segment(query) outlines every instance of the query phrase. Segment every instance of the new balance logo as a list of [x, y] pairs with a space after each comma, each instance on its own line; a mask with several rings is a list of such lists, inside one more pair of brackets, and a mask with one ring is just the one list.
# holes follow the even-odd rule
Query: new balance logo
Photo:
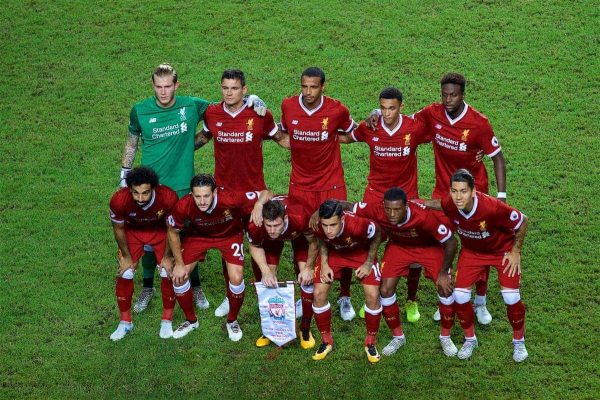
[[298, 120], [292, 120], [292, 125], [297, 125], [298, 124]]
[[216, 125], [217, 127], [221, 127], [222, 126], [222, 122], [217, 122]]
[[149, 121], [149, 123], [155, 123], [157, 122], [157, 118], [150, 118]]

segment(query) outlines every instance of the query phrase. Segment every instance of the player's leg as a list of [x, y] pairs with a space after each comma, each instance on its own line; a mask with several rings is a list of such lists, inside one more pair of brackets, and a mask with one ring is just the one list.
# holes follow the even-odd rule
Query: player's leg
[[321, 283], [317, 272], [315, 276], [314, 293], [313, 308], [315, 321], [321, 335], [322, 342], [316, 352], [312, 357], [313, 360], [323, 360], [333, 349], [333, 345], [334, 343], [331, 330], [331, 320], [332, 316], [330, 303], [328, 301], [328, 295], [331, 285], [329, 284]]
[[[178, 339], [184, 337], [193, 330], [198, 328], [199, 324], [195, 312], [193, 294], [189, 279], [179, 286], [174, 285], [173, 287], [176, 299], [184, 314], [186, 319], [173, 333], [173, 338]], [[196, 264], [195, 260], [185, 265], [186, 270], [191, 272]], [[184, 262], [186, 262], [186, 257], [184, 254]], [[184, 240], [183, 246], [186, 245]]]
[[141, 259], [143, 275], [143, 287], [133, 308], [136, 313], [143, 312], [148, 306], [155, 293], [154, 284], [154, 276], [157, 263], [157, 259], [151, 246], [145, 246], [145, 251]]
[[175, 294], [173, 287], [173, 283], [168, 274], [166, 269], [162, 266], [167, 260], [163, 259], [166, 246], [166, 232], [157, 232], [154, 238], [152, 245], [155, 251], [156, 258], [160, 261], [157, 266], [161, 280], [160, 286], [163, 308], [159, 333], [159, 336], [164, 339], [171, 338], [173, 335], [172, 320], [174, 308], [176, 303]]
[[492, 317], [490, 313], [487, 308], [486, 302], [488, 289], [488, 284], [490, 268], [488, 266], [485, 272], [480, 279], [476, 282], [475, 287], [474, 309], [475, 313], [478, 323], [483, 325], [487, 325], [491, 323]]
[[224, 279], [225, 287], [226, 294], [224, 299], [221, 303], [215, 310], [214, 315], [217, 317], [223, 317], [229, 314], [230, 308], [229, 299], [230, 295], [229, 290], [229, 281], [230, 281], [227, 268], [227, 264], [224, 258], [222, 256], [221, 261], [221, 265]]
[[498, 273], [498, 278], [501, 288], [501, 293], [507, 309], [507, 316], [513, 330], [513, 358], [515, 362], [522, 362], [529, 356], [525, 344], [525, 339], [524, 335], [525, 329], [525, 321], [526, 313], [525, 306], [521, 299], [520, 292], [520, 281], [521, 275], [516, 275], [512, 277], [508, 277], [508, 273], [503, 273], [503, 268], [500, 263], [497, 267]]
[[204, 293], [201, 286], [200, 272], [200, 263], [197, 263], [193, 270], [191, 271], [190, 276], [190, 282], [192, 289], [195, 304], [198, 309], [204, 310], [209, 308], [210, 304]]
[[243, 277], [243, 265], [235, 264], [228, 261], [227, 264], [227, 268], [229, 279], [228, 287], [229, 311], [227, 318], [226, 326], [230, 340], [235, 341], [239, 341], [242, 337], [243, 333], [239, 325], [238, 318], [239, 312], [242, 306], [245, 296], [245, 283]]
[[380, 275], [377, 271], [379, 266], [375, 265], [370, 275], [362, 279], [362, 285], [365, 295], [365, 323], [366, 327], [365, 346], [368, 362], [375, 363], [381, 359], [376, 347], [376, 338], [379, 328], [381, 319], [382, 307], [380, 301]]
[[406, 339], [401, 324], [400, 309], [397, 301], [396, 292], [397, 287], [400, 277], [383, 277], [380, 289], [382, 312], [384, 319], [392, 334], [392, 339], [388, 345], [384, 347], [382, 353], [387, 356], [394, 354], [398, 349], [406, 343]]
[[471, 300], [471, 288], [486, 267], [481, 265], [476, 255], [468, 253], [464, 250], [460, 253], [457, 265], [457, 273], [455, 287], [453, 294], [454, 300], [454, 310], [464, 332], [465, 340], [463, 346], [457, 354], [458, 358], [463, 359], [468, 359], [472, 354], [478, 344], [474, 329], [474, 312]]
[[407, 291], [406, 312], [407, 320], [412, 323], [417, 322], [420, 318], [420, 314], [418, 308], [417, 298], [417, 294], [421, 273], [421, 264], [415, 263], [410, 266], [407, 278]]
[[134, 288], [134, 281], [133, 281], [135, 269], [129, 268], [116, 278], [115, 292], [118, 306], [120, 313], [120, 321], [115, 331], [110, 336], [111, 340], [116, 341], [124, 338], [127, 333], [130, 332], [133, 327], [131, 312], [131, 305]]

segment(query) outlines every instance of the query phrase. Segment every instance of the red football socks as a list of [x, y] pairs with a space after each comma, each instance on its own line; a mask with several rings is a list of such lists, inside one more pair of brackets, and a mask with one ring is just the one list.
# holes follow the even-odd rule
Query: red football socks
[[469, 300], [467, 303], [461, 304], [455, 302], [454, 307], [457, 317], [463, 329], [465, 337], [468, 338], [475, 336], [474, 329], [474, 310], [471, 302]]
[[455, 302], [451, 305], [445, 305], [440, 302], [439, 307], [441, 319], [440, 323], [441, 329], [440, 336], [450, 336], [451, 332], [454, 322], [454, 306]]
[[163, 306], [162, 320], [172, 320], [173, 313], [176, 301], [175, 297], [175, 293], [173, 288], [172, 281], [168, 278], [163, 277], [161, 280], [161, 291]]
[[[400, 314], [400, 310], [397, 302], [395, 302], [391, 305], [387, 306], [383, 306], [383, 315], [386, 322], [391, 331], [393, 336], [398, 336], [398, 337], [403, 335], [403, 330], [401, 324]], [[367, 315], [365, 311], [365, 320]]]
[[302, 308], [302, 316], [300, 326], [300, 331], [306, 331], [310, 329], [311, 322], [314, 312], [312, 307], [313, 301], [313, 293], [309, 293], [302, 290], [300, 292]]
[[376, 344], [376, 336], [378, 332], [380, 324], [381, 318], [381, 312], [378, 312], [374, 315], [369, 312], [365, 311], [366, 336], [365, 339], [365, 346], [374, 345]]
[[522, 340], [524, 336], [525, 324], [525, 307], [522, 301], [520, 299], [518, 302], [512, 305], [507, 305], [507, 315], [510, 323], [513, 329], [513, 339], [518, 340]]
[[330, 308], [324, 312], [320, 313], [314, 313], [314, 317], [317, 327], [319, 330], [322, 338], [322, 342], [328, 343], [329, 344], [333, 344], [333, 340], [331, 332], [331, 322], [332, 314]]
[[189, 321], [198, 321], [194, 310], [193, 293], [190, 287], [186, 292], [178, 294], [179, 293], [174, 293], [177, 301], [185, 315], [186, 319]]
[[116, 287], [115, 291], [117, 300], [118, 307], [120, 312], [120, 321], [132, 322], [131, 308], [132, 298], [134, 290], [134, 283], [132, 279], [125, 279], [121, 277], [118, 277], [116, 283]]

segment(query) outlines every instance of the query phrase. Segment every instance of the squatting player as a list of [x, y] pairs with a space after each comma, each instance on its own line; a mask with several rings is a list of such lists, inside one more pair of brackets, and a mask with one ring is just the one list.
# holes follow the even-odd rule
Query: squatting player
[[[193, 296], [190, 288], [189, 275], [196, 263], [204, 260], [209, 249], [218, 249], [226, 263], [229, 278], [227, 295], [229, 299], [230, 308], [227, 318], [226, 326], [229, 338], [233, 341], [239, 341], [242, 337], [242, 331], [237, 320], [238, 314], [245, 296], [245, 285], [243, 277], [243, 267], [244, 261], [241, 210], [255, 205], [255, 214], [260, 214], [262, 205], [266, 201], [267, 191], [246, 193], [228, 192], [218, 189], [212, 175], [200, 174], [193, 177], [190, 184], [190, 193], [179, 200], [168, 217], [168, 237], [175, 261], [175, 265], [172, 276], [176, 298], [187, 319], [173, 333], [173, 338], [181, 338], [199, 326], [193, 306]], [[181, 242], [179, 234], [189, 222]]]
[[[276, 196], [264, 204], [262, 211], [262, 226], [258, 226], [251, 221], [248, 226], [247, 234], [251, 256], [260, 269], [259, 274], [256, 279], [261, 281], [266, 286], [276, 286], [277, 282], [278, 266], [285, 241], [291, 241], [293, 250], [293, 258], [297, 276], [297, 280], [301, 287], [302, 319], [300, 325], [300, 344], [302, 348], [309, 349], [314, 347], [315, 341], [310, 331], [310, 326], [313, 313], [312, 309], [313, 293], [313, 270], [306, 267], [308, 244], [306, 237], [311, 235], [307, 220], [303, 211], [290, 208], [287, 196]], [[267, 346], [271, 341], [262, 335], [256, 342], [256, 346], [261, 347]]]
[[[347, 196], [339, 142], [340, 132], [350, 133], [355, 125], [347, 107], [339, 101], [323, 95], [325, 84], [325, 74], [320, 68], [310, 67], [303, 71], [301, 78], [301, 94], [287, 98], [282, 103], [281, 129], [288, 133], [291, 151], [291, 173], [288, 193], [289, 201], [294, 204], [300, 204], [305, 208], [308, 219], [326, 199], [333, 198], [345, 200]], [[340, 295], [338, 302], [342, 318], [347, 321], [354, 318], [355, 312], [350, 301], [350, 286], [352, 275], [348, 269], [343, 275], [340, 285]]]
[[442, 317], [441, 322], [440, 343], [446, 356], [455, 356], [458, 351], [450, 336], [454, 320], [451, 272], [452, 262], [456, 253], [457, 243], [451, 231], [437, 213], [416, 202], [408, 201], [405, 192], [396, 186], [385, 191], [383, 201], [354, 204], [353, 210], [357, 216], [368, 218], [379, 224], [388, 238], [380, 268], [382, 281], [380, 291], [384, 318], [393, 335], [391, 342], [383, 349], [382, 353], [389, 356], [395, 353], [406, 341], [401, 324], [398, 305], [396, 301], [396, 289], [400, 277], [408, 275], [410, 265], [416, 263], [423, 266], [426, 276], [436, 284], [439, 300], [439, 306]]
[[172, 318], [175, 302], [175, 298], [172, 283], [168, 276], [173, 266], [167, 244], [167, 234], [166, 217], [175, 205], [178, 199], [177, 194], [166, 186], [159, 184], [158, 176], [151, 168], [143, 167], [138, 167], [129, 172], [126, 178], [126, 188], [122, 188], [113, 195], [110, 201], [110, 218], [112, 222], [114, 236], [119, 250], [119, 266], [116, 283], [116, 297], [121, 316], [117, 329], [109, 337], [114, 341], [122, 339], [133, 327], [131, 311], [131, 305], [134, 288], [133, 280], [138, 261], [143, 254], [145, 245], [152, 246], [160, 265], [161, 289], [163, 304], [163, 310], [159, 334], [161, 338], [169, 338], [173, 335]]
[[[209, 142], [212, 137], [214, 145], [214, 159], [215, 165], [214, 176], [217, 184], [223, 191], [242, 193], [265, 190], [266, 186], [264, 179], [262, 145], [264, 140], [273, 140], [285, 148], [289, 148], [288, 136], [279, 131], [271, 113], [268, 109], [264, 116], [257, 115], [256, 111], [250, 108], [244, 98], [247, 91], [245, 75], [241, 70], [225, 70], [222, 75], [221, 82], [222, 101], [207, 108], [204, 118], [204, 127], [196, 139], [197, 148]], [[229, 306], [227, 296], [222, 304], [215, 309], [215, 316], [226, 316], [229, 310]], [[244, 212], [243, 218], [246, 224], [250, 216], [251, 209]], [[226, 268], [224, 268], [224, 277], [228, 281]], [[256, 272], [258, 268], [253, 264]]]
[[[341, 278], [341, 272], [345, 269], [354, 270], [363, 287], [365, 296], [365, 321], [366, 325], [365, 350], [369, 362], [374, 363], [379, 362], [380, 356], [376, 348], [376, 335], [379, 328], [382, 310], [379, 298], [379, 287], [381, 278], [376, 258], [377, 250], [381, 241], [381, 232], [377, 224], [370, 220], [344, 211], [339, 201], [335, 200], [327, 200], [319, 207], [319, 226], [311, 240], [307, 265], [311, 270], [317, 258], [317, 250], [320, 257], [314, 269], [314, 294], [313, 307], [315, 322], [321, 334], [322, 342], [312, 358], [316, 360], [323, 360], [333, 349], [334, 342], [331, 331], [331, 312], [328, 295], [332, 280]], [[319, 246], [312, 246], [315, 240], [319, 240]]]
[[474, 177], [469, 171], [462, 169], [452, 174], [450, 193], [440, 200], [427, 201], [427, 204], [436, 207], [440, 206], [453, 225], [461, 240], [461, 249], [457, 264], [457, 272], [454, 293], [456, 314], [462, 326], [466, 340], [457, 357], [463, 359], [469, 358], [478, 344], [474, 329], [474, 310], [470, 302], [471, 294], [471, 287], [480, 276], [485, 273], [489, 266], [496, 268], [502, 296], [507, 307], [507, 317], [513, 329], [513, 359], [517, 362], [524, 361], [528, 356], [524, 341], [525, 319], [525, 308], [520, 296], [521, 262], [521, 249], [527, 230], [528, 218], [518, 210], [493, 197], [477, 191]]
[[[363, 199], [363, 203], [382, 203], [386, 189], [393, 187], [402, 187], [409, 199], [415, 199], [419, 197], [418, 193], [417, 148], [420, 144], [429, 142], [430, 138], [425, 124], [401, 113], [404, 106], [402, 94], [399, 89], [392, 87], [387, 87], [379, 94], [379, 102], [381, 115], [371, 130], [368, 121], [364, 121], [349, 135], [340, 136], [341, 143], [365, 142], [370, 148], [370, 168]], [[408, 270], [407, 279], [407, 300], [406, 305], [407, 321], [416, 322], [420, 317], [416, 298], [421, 270], [419, 264], [415, 264]]]

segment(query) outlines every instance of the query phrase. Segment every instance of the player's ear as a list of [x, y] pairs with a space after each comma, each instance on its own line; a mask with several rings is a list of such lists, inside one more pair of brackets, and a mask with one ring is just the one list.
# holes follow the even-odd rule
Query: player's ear
[[248, 87], [247, 89], [247, 86], [244, 85], [242, 88], [242, 92], [244, 96], [246, 95]]
[[175, 88], [176, 91], [179, 87], [180, 83], [181, 82], [177, 81], [174, 86]]
[[400, 103], [399, 107], [399, 111], [402, 111], [404, 107], [404, 103]]

